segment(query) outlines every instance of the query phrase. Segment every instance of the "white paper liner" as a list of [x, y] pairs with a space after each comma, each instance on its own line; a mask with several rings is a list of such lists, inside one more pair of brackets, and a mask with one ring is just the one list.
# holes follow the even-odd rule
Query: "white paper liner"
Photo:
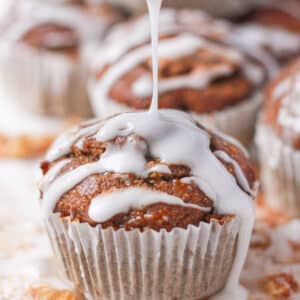
[[119, 300], [176, 299], [202, 299], [222, 289], [225, 284], [233, 262], [240, 222], [238, 217], [233, 218], [221, 225], [214, 219], [210, 224], [201, 222], [198, 228], [192, 225], [185, 229], [176, 228], [170, 232], [147, 230], [142, 233], [138, 230], [129, 231], [108, 229], [103, 229], [99, 226], [93, 227], [86, 223], [72, 222], [68, 219], [63, 219], [57, 214], [52, 214], [46, 223], [47, 229], [55, 254], [63, 263], [67, 276], [75, 285], [78, 290], [83, 293], [88, 300], [113, 299]]
[[90, 109], [86, 89], [86, 70], [81, 64], [71, 60], [62, 55], [54, 54], [44, 51], [39, 51], [18, 43], [12, 43], [2, 42], [0, 45], [0, 87], [9, 95], [24, 103], [25, 106], [35, 112], [50, 115], [64, 116], [77, 115], [84, 117], [90, 116]]
[[282, 211], [292, 217], [300, 217], [300, 152], [285, 144], [282, 141], [271, 128], [259, 122], [257, 128], [255, 140], [257, 146], [261, 169], [261, 182], [266, 195], [266, 201], [271, 207], [277, 210]]

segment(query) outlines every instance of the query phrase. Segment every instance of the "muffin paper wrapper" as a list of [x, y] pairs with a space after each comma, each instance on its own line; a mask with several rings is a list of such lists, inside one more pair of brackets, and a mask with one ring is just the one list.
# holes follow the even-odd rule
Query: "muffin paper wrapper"
[[71, 60], [63, 55], [36, 50], [19, 43], [9, 42], [4, 41], [0, 45], [0, 83], [1, 87], [7, 94], [12, 96], [22, 102], [28, 108], [35, 112], [51, 115], [64, 116], [74, 114], [85, 117], [90, 115], [90, 107], [87, 95], [86, 86], [86, 73], [85, 69], [81, 64]]
[[235, 253], [240, 221], [238, 217], [234, 217], [221, 225], [214, 219], [209, 223], [201, 222], [198, 227], [190, 225], [187, 229], [176, 228], [169, 232], [162, 230], [158, 232], [149, 229], [142, 232], [138, 230], [131, 231], [107, 229], [102, 229], [100, 225], [93, 227], [86, 223], [73, 222], [66, 218], [60, 218], [60, 214], [52, 214], [46, 223], [47, 230], [55, 253], [63, 265], [67, 276], [75, 285], [78, 290], [84, 294], [87, 299], [114, 299], [118, 300], [137, 299], [202, 299], [213, 294], [223, 288], [231, 268]]
[[265, 125], [260, 122], [257, 127], [257, 133], [255, 139], [261, 167], [261, 179], [263, 188], [266, 196], [266, 200], [270, 207], [288, 214], [291, 217], [300, 217], [300, 152], [285, 144], [275, 133], [271, 128]]

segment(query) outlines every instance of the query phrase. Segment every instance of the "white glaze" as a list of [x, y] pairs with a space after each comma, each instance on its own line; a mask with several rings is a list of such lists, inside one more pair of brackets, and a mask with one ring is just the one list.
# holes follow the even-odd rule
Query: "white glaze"
[[[104, 45], [97, 45], [94, 47], [88, 49], [87, 54], [90, 58], [90, 65], [93, 70], [98, 70], [106, 64], [110, 64], [116, 61], [131, 49], [141, 45], [149, 41], [150, 40], [149, 19], [148, 15], [146, 15], [136, 19], [136, 20], [115, 26], [110, 32]], [[229, 33], [229, 24], [224, 21], [214, 20], [201, 11], [183, 10], [177, 10], [166, 8], [161, 10], [159, 19], [160, 27], [160, 35], [178, 34], [185, 32], [193, 32], [198, 35], [209, 36], [222, 36]], [[126, 35], [126, 39], [122, 38]]]
[[215, 155], [224, 161], [228, 163], [232, 164], [238, 182], [241, 187], [250, 194], [252, 193], [251, 189], [249, 185], [248, 181], [244, 175], [242, 170], [239, 164], [225, 152], [223, 151], [214, 151]]
[[157, 112], [158, 108], [158, 50], [159, 28], [159, 15], [162, 3], [162, 0], [158, 0], [154, 1], [150, 0], [147, 0], [147, 4], [149, 12], [151, 28], [151, 44], [152, 64], [153, 84], [152, 99], [150, 109], [151, 112]]
[[257, 24], [250, 23], [236, 29], [233, 33], [232, 39], [234, 35], [239, 42], [239, 43], [245, 46], [245, 48], [250, 47], [252, 50], [253, 46], [263, 48], [265, 47], [270, 49], [276, 55], [280, 56], [286, 54], [294, 53], [300, 49], [300, 35], [295, 33], [289, 32], [283, 29], [279, 28], [275, 28]]
[[300, 133], [300, 73], [298, 73], [293, 75], [288, 79], [282, 82], [277, 88], [276, 94], [285, 92], [285, 93], [278, 115], [278, 122], [284, 127], [289, 128], [296, 132], [296, 133]]
[[212, 209], [210, 208], [200, 207], [197, 205], [186, 203], [180, 198], [160, 192], [152, 190], [141, 188], [130, 187], [125, 189], [102, 194], [95, 197], [92, 201], [89, 208], [89, 216], [97, 222], [103, 222], [108, 220], [114, 216], [116, 211], [119, 213], [127, 213], [130, 209], [135, 208], [139, 209], [144, 207], [150, 205], [157, 203], [164, 203], [170, 205], [177, 205], [190, 208], [199, 209], [208, 212]]
[[[18, 41], [29, 30], [44, 23], [51, 23], [60, 24], [71, 28], [76, 32], [77, 36], [81, 42], [92, 40], [100, 38], [104, 31], [108, 25], [105, 20], [101, 20], [83, 12], [80, 8], [72, 7], [68, 7], [67, 9], [63, 9], [59, 6], [47, 3], [40, 3], [32, 1], [22, 1], [22, 3], [18, 3], [16, 14], [17, 14], [16, 19], [8, 28], [8, 30], [4, 32], [3, 38], [10, 41]], [[62, 37], [61, 34], [53, 34], [50, 42], [53, 43]]]

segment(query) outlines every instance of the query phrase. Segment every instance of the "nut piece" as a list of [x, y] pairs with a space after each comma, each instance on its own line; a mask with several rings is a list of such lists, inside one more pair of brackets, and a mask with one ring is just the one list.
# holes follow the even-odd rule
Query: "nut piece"
[[299, 289], [298, 283], [297, 283], [292, 275], [285, 273], [277, 273], [279, 274], [272, 275], [267, 278], [264, 284], [264, 288], [267, 293], [271, 296], [276, 297], [290, 297], [293, 293], [298, 291]]
[[33, 300], [84, 300], [82, 297], [75, 293], [70, 291], [64, 290], [56, 290], [48, 286], [42, 285], [40, 286], [35, 286], [30, 288], [29, 293]]

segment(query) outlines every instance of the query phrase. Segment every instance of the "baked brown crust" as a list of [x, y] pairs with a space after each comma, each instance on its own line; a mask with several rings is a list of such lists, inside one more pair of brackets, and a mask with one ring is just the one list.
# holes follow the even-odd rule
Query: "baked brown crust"
[[[146, 178], [133, 174], [121, 174], [109, 172], [91, 175], [62, 196], [57, 203], [54, 212], [60, 213], [62, 217], [70, 217], [73, 221], [86, 222], [93, 226], [101, 224], [103, 228], [112, 227], [115, 229], [123, 228], [129, 230], [136, 228], [142, 230], [146, 228], [151, 228], [157, 231], [163, 229], [169, 231], [176, 227], [186, 228], [189, 225], [198, 225], [200, 221], [209, 222], [212, 218], [217, 220], [221, 223], [232, 216], [217, 215], [214, 209], [214, 205], [212, 200], [201, 191], [197, 185], [193, 183], [184, 183], [180, 181], [181, 178], [190, 176], [190, 169], [183, 165], [169, 165], [172, 174], [152, 172]], [[170, 205], [158, 202], [152, 205], [146, 206], [141, 209], [132, 209], [126, 213], [119, 214], [102, 223], [98, 223], [89, 218], [88, 213], [88, 209], [92, 199], [96, 196], [103, 193], [109, 193], [126, 187], [139, 187], [158, 191], [179, 197], [185, 202], [211, 209], [207, 212], [194, 208], [175, 205]], [[76, 143], [72, 146], [72, 152], [66, 156], [70, 161], [62, 168], [61, 172], [58, 176], [87, 163], [97, 161], [105, 151], [106, 147], [106, 142], [100, 142], [90, 137], [86, 137], [83, 144], [82, 149], [77, 148]], [[250, 162], [243, 152], [236, 146], [226, 141], [223, 138], [211, 133], [211, 150], [214, 151], [220, 150], [225, 152], [239, 164], [247, 179], [253, 189], [255, 182], [255, 172]], [[44, 175], [58, 162], [56, 161], [51, 163], [47, 162], [43, 162], [41, 166]], [[148, 156], [147, 161], [148, 166], [151, 167], [159, 163], [155, 158]], [[235, 178], [237, 178], [232, 164], [223, 162], [224, 166], [228, 169]], [[112, 141], [117, 144], [121, 144], [125, 142], [128, 137], [119, 137]], [[144, 142], [141, 137], [135, 136], [136, 139]]]
[[[265, 101], [262, 118], [263, 122], [272, 128], [281, 139], [285, 143], [291, 146], [295, 149], [300, 150], [300, 135], [291, 128], [283, 125], [278, 121], [281, 108], [282, 108], [284, 99], [292, 97], [293, 85], [293, 79], [300, 71], [300, 59], [298, 59], [282, 70], [275, 79], [272, 80], [267, 86], [265, 92]], [[277, 96], [275, 92], [279, 85], [287, 81], [288, 79], [290, 81], [287, 91], [278, 96]]]
[[[76, 58], [78, 54], [79, 44], [79, 39], [73, 29], [67, 26], [53, 23], [44, 23], [39, 25], [32, 28], [25, 33], [21, 39], [21, 41], [30, 46], [36, 49], [41, 50], [45, 50], [58, 53], [64, 54], [72, 58]], [[60, 43], [52, 44], [48, 42], [52, 35], [59, 37]]]
[[[269, 26], [281, 28], [291, 32], [300, 33], [300, 19], [299, 19], [294, 16], [293, 16], [286, 11], [280, 9], [280, 8], [265, 6], [267, 7], [261, 7], [261, 8], [254, 11], [246, 17], [246, 21], [251, 22], [253, 22]], [[299, 4], [299, 10], [300, 8], [300, 4], [298, 1], [294, 1], [294, 2]]]

